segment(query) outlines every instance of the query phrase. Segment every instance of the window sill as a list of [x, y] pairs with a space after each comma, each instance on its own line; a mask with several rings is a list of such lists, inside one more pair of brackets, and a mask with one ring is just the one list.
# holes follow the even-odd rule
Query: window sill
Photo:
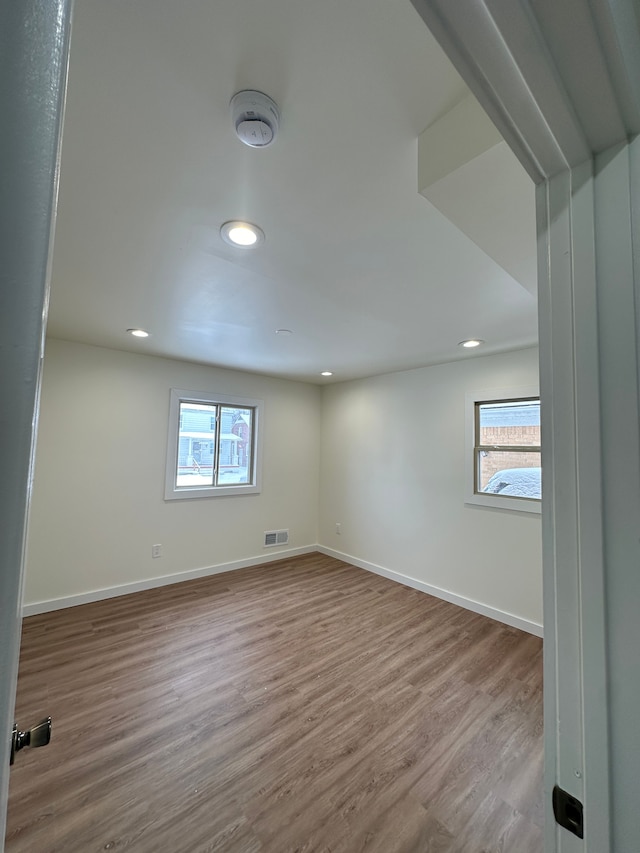
[[260, 487], [256, 485], [247, 485], [245, 486], [226, 486], [211, 488], [183, 488], [166, 492], [164, 497], [165, 501], [185, 499], [197, 499], [223, 497], [247, 495], [254, 495], [260, 493]]
[[535, 514], [541, 514], [541, 501], [533, 498], [525, 498], [501, 496], [493, 494], [488, 494], [474, 493], [465, 496], [465, 505], [470, 505]]

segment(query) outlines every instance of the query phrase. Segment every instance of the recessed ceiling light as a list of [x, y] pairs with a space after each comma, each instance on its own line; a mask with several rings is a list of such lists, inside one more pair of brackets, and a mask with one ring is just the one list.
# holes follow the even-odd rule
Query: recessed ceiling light
[[292, 330], [284, 328], [280, 328], [282, 329], [276, 329], [275, 332], [278, 335], [285, 336], [289, 336], [293, 334]]
[[142, 329], [136, 328], [130, 328], [125, 331], [133, 336], [143, 338], [149, 337], [150, 333]]
[[468, 340], [462, 341], [457, 345], [467, 348], [474, 348], [479, 346], [485, 342], [479, 339], [470, 339]]
[[234, 247], [249, 248], [253, 247], [264, 241], [265, 237], [264, 232], [257, 226], [247, 222], [234, 220], [226, 222], [221, 226], [220, 232], [223, 240]]
[[323, 371], [321, 374], [321, 375], [326, 377], [331, 376], [334, 374], [330, 371]]

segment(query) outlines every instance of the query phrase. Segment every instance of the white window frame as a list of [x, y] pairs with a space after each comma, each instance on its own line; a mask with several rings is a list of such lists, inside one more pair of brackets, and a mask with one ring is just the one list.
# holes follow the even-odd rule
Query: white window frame
[[[165, 500], [194, 499], [229, 496], [253, 495], [261, 492], [262, 484], [261, 470], [262, 466], [262, 433], [264, 402], [258, 399], [182, 389], [171, 389], [165, 480]], [[187, 402], [223, 406], [252, 408], [254, 413], [252, 435], [252, 479], [250, 483], [215, 486], [180, 487], [176, 486], [176, 474], [178, 459], [180, 404]]]
[[476, 474], [475, 447], [475, 437], [476, 424], [475, 411], [477, 403], [487, 403], [505, 400], [530, 399], [540, 397], [538, 385], [468, 392], [466, 396], [465, 407], [465, 504], [495, 508], [504, 510], [541, 514], [541, 501], [537, 499], [523, 498], [484, 493], [475, 491]]

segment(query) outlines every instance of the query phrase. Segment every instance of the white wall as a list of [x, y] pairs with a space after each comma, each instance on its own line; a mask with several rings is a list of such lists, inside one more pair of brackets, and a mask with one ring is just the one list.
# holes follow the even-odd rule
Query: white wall
[[[41, 410], [29, 533], [25, 604], [73, 596], [240, 560], [271, 557], [277, 549], [263, 549], [263, 531], [289, 527], [291, 550], [317, 543], [319, 460], [320, 390], [317, 386], [49, 339], [45, 355]], [[163, 498], [170, 387], [264, 399], [263, 491], [260, 495], [165, 502]], [[150, 547], [157, 542], [163, 545], [163, 557], [152, 560]]]
[[[327, 386], [323, 393], [322, 456], [319, 541], [329, 551], [342, 553], [363, 565], [371, 564], [485, 606], [485, 611], [513, 615], [512, 624], [542, 624], [541, 524], [539, 515], [464, 505], [465, 392], [538, 384], [538, 353], [536, 348], [496, 356], [472, 357], [464, 361]], [[341, 523], [341, 535], [335, 533], [335, 522]]]
[[[29, 613], [41, 608], [37, 604], [123, 588], [128, 584], [151, 585], [158, 576], [188, 576], [198, 570], [272, 557], [276, 549], [263, 549], [263, 530], [290, 528], [290, 550], [320, 545], [370, 568], [377, 567], [486, 607], [485, 612], [510, 615], [535, 626], [542, 623], [540, 516], [464, 506], [464, 409], [466, 391], [536, 384], [538, 352], [534, 349], [381, 376], [319, 388], [306, 384], [49, 339], [47, 344], [29, 536], [25, 601]], [[171, 386], [264, 399], [263, 491], [260, 495], [165, 502], [163, 498], [169, 398]], [[151, 558], [151, 544], [163, 544], [163, 558]], [[342, 523], [342, 535], [335, 534], [335, 522]]]

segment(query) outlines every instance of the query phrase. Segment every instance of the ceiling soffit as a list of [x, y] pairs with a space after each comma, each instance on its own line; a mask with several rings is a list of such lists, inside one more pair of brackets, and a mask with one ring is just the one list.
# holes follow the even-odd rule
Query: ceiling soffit
[[533, 6], [525, 0], [487, 0], [483, 3], [465, 0], [453, 4], [443, 0], [411, 0], [414, 5], [535, 183], [580, 164], [595, 154], [640, 132], [640, 57], [638, 53], [638, 12], [633, 0], [622, 0], [613, 6], [606, 0], [563, 0], [542, 0]]
[[421, 194], [532, 295], [537, 293], [537, 256], [534, 183], [472, 94], [468, 93], [458, 104], [424, 130], [418, 138], [418, 187]]

